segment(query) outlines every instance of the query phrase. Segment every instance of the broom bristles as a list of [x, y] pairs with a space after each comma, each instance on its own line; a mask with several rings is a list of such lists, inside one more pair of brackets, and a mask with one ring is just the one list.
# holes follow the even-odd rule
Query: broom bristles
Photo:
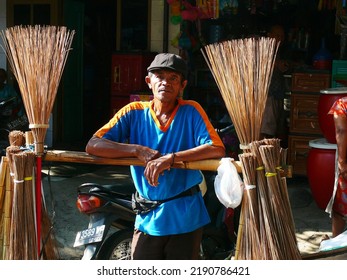
[[51, 113], [64, 67], [66, 63], [68, 53], [71, 48], [72, 41], [75, 31], [69, 31], [66, 27], [46, 26], [37, 26], [16, 26], [8, 28], [0, 34], [5, 44], [5, 48], [9, 63], [16, 78], [19, 86], [25, 108], [29, 121], [29, 128], [33, 131], [35, 143], [35, 150], [36, 154], [43, 154], [43, 144], [48, 126], [50, 114]]
[[255, 170], [256, 160], [253, 154], [249, 153], [239, 154], [245, 186], [241, 207], [242, 219], [242, 224], [239, 228], [238, 236], [240, 236], [239, 240], [240, 244], [238, 249], [238, 253], [235, 259], [246, 260], [255, 259], [259, 260], [264, 258], [259, 249], [260, 240], [259, 223], [259, 215], [257, 207], [258, 207]]
[[[249, 146], [251, 152], [239, 154], [243, 177], [246, 186], [256, 184], [256, 188], [245, 190], [242, 202], [241, 215], [241, 227], [239, 227], [238, 244], [235, 259], [259, 259], [268, 260], [301, 259], [300, 251], [298, 249], [296, 239], [294, 221], [291, 212], [290, 204], [286, 186], [286, 178], [281, 176], [281, 165], [284, 161], [281, 154], [283, 152], [279, 145], [279, 139], [266, 139], [258, 141], [253, 141]], [[254, 246], [261, 242], [264, 246]]]
[[[202, 51], [203, 55], [220, 91], [228, 112], [233, 123], [242, 148], [245, 154], [251, 151], [250, 143], [259, 140], [261, 124], [267, 98], [269, 86], [279, 45], [274, 38], [251, 38], [244, 39], [234, 40], [208, 45]], [[253, 175], [257, 175], [256, 180], [258, 192], [251, 190], [244, 195], [241, 211], [241, 223], [240, 234], [245, 236], [238, 236], [237, 248], [239, 258], [275, 259], [279, 257], [276, 249], [277, 237], [270, 238], [271, 230], [272, 226], [270, 216], [272, 211], [267, 204], [269, 201], [265, 195], [266, 183], [264, 172], [261, 168], [263, 164], [258, 162]], [[265, 243], [261, 253], [254, 247], [253, 243], [260, 239]], [[254, 216], [257, 207], [259, 217], [259, 223]], [[249, 180], [251, 175], [245, 173], [244, 178]], [[248, 163], [244, 162], [243, 167], [244, 173]], [[257, 231], [259, 227], [259, 234], [256, 234], [251, 231]], [[258, 198], [259, 203], [258, 207], [255, 198]], [[254, 193], [251, 198], [251, 192]]]
[[202, 50], [203, 55], [220, 91], [228, 112], [235, 127], [240, 143], [246, 146], [253, 141], [258, 140], [260, 135], [260, 129], [264, 110], [271, 78], [274, 66], [275, 59], [279, 45], [273, 38], [248, 38], [221, 42], [205, 46]]
[[17, 130], [12, 130], [14, 131], [10, 131], [9, 136], [9, 142], [10, 146], [24, 146], [25, 142], [25, 133], [21, 131]]
[[281, 191], [281, 180], [279, 174], [276, 170], [279, 160], [279, 149], [271, 145], [261, 145], [259, 149], [263, 162], [264, 160], [265, 171], [267, 175], [268, 189], [271, 198], [270, 203], [272, 210], [272, 216], [274, 227], [274, 233], [278, 238], [278, 250], [280, 259], [301, 259], [301, 256], [297, 246], [295, 232], [292, 217], [288, 215], [289, 206], [286, 200], [282, 193], [283, 189]]
[[13, 197], [12, 204], [11, 227], [10, 243], [9, 252], [9, 260], [23, 260], [26, 252], [25, 241], [24, 242], [26, 231], [25, 225], [23, 221], [24, 217], [24, 206], [23, 208], [24, 200], [24, 165], [25, 165], [23, 157], [21, 153], [17, 153], [13, 155], [14, 185]]
[[49, 120], [58, 88], [70, 49], [75, 31], [69, 31], [66, 27], [46, 26], [34, 25], [36, 26], [16, 26], [8, 28], [0, 33], [5, 45], [5, 52], [14, 75], [18, 83], [24, 105], [29, 122], [29, 127], [33, 133], [35, 152], [37, 157], [36, 166], [36, 218], [38, 251], [40, 251], [41, 229], [41, 157], [44, 153], [44, 141], [47, 130], [49, 126]]

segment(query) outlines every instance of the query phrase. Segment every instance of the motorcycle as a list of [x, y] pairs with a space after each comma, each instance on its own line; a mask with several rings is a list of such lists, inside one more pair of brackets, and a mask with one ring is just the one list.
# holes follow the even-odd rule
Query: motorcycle
[[0, 150], [1, 155], [6, 155], [6, 149], [9, 145], [9, 140], [8, 136], [11, 130], [18, 130], [23, 131], [28, 130], [28, 119], [25, 113], [22, 113], [23, 109], [16, 103], [16, 97], [12, 97], [7, 99], [0, 102]]
[[[89, 216], [89, 223], [88, 228], [77, 233], [74, 245], [74, 247], [78, 246], [85, 245], [84, 255], [82, 259], [110, 259], [125, 260], [130, 259], [131, 243], [133, 231], [133, 227], [135, 220], [135, 214], [132, 208], [131, 201], [132, 194], [135, 190], [133, 185], [126, 186], [122, 184], [108, 185], [101, 185], [93, 183], [85, 183], [78, 187], [77, 207], [79, 211]], [[112, 233], [112, 227], [116, 230]]]
[[[132, 182], [117, 181], [115, 185], [103, 185], [95, 183], [85, 183], [79, 186], [77, 190], [77, 200], [76, 204], [79, 211], [89, 216], [89, 223], [87, 228], [77, 233], [75, 240], [74, 247], [85, 246], [82, 260], [103, 260], [107, 259], [126, 260], [131, 260], [131, 245], [135, 219], [136, 215], [132, 208], [132, 195], [135, 191], [135, 187]], [[211, 219], [211, 223], [204, 227], [202, 240], [200, 248], [200, 259], [225, 259], [232, 255], [236, 242], [236, 236], [239, 213], [238, 209], [225, 208], [219, 201], [215, 194], [213, 185], [216, 172], [203, 172], [205, 182], [207, 186], [204, 195], [204, 200]], [[228, 129], [222, 131], [222, 133], [227, 133]]]

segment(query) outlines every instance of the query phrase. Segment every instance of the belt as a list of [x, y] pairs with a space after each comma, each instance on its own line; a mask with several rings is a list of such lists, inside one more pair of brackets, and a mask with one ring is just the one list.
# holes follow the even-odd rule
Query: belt
[[199, 185], [196, 185], [184, 191], [173, 197], [167, 199], [161, 200], [157, 201], [161, 203], [162, 203], [175, 199], [187, 196], [191, 196], [201, 191]]
[[133, 194], [132, 199], [132, 207], [135, 213], [138, 214], [144, 214], [149, 212], [157, 207], [161, 204], [168, 201], [187, 196], [190, 196], [200, 192], [200, 188], [197, 184], [187, 190], [173, 197], [164, 200], [160, 200], [154, 201], [148, 200], [140, 196], [138, 192], [137, 191]]

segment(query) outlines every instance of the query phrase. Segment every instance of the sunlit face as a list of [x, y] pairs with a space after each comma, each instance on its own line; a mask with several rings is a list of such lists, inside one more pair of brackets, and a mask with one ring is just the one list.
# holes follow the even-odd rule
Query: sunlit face
[[146, 81], [149, 87], [152, 91], [155, 98], [164, 102], [167, 102], [176, 98], [183, 93], [183, 91], [187, 83], [187, 80], [184, 80], [181, 74], [170, 70], [163, 69], [161, 70], [156, 70], [151, 73], [146, 77]]

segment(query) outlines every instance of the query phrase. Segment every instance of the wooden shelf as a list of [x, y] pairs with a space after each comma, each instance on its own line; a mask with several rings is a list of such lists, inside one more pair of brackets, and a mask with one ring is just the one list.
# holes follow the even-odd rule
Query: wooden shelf
[[291, 108], [290, 115], [290, 124], [288, 142], [288, 162], [293, 166], [293, 175], [307, 175], [306, 172], [307, 158], [310, 147], [309, 146], [309, 141], [318, 138], [322, 138], [322, 132], [319, 125], [318, 112], [318, 105], [320, 93], [320, 90], [329, 88], [331, 83], [331, 75], [324, 73], [293, 73], [292, 78]]

